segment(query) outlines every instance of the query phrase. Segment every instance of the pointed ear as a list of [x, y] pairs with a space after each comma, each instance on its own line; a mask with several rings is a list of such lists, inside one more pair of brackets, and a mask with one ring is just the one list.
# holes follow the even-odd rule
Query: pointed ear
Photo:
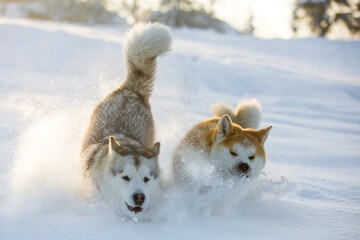
[[114, 149], [115, 151], [116, 146], [117, 146], [119, 145], [115, 138], [113, 136], [109, 136], [109, 141], [108, 150], [110, 154]]
[[271, 125], [267, 127], [259, 130], [257, 131], [256, 132], [257, 137], [263, 146], [265, 142], [271, 129], [272, 129], [272, 125]]
[[227, 114], [224, 114], [219, 121], [218, 126], [217, 134], [223, 137], [224, 137], [228, 136], [231, 131], [233, 130], [233, 126], [232, 122], [230, 118]]
[[114, 138], [116, 137], [110, 136], [109, 137], [109, 154], [113, 151], [115, 151], [120, 154], [123, 155], [125, 154], [127, 149], [125, 148], [127, 147], [122, 147], [119, 142]]
[[151, 150], [155, 156], [158, 156], [160, 149], [160, 142], [156, 142], [152, 148]]

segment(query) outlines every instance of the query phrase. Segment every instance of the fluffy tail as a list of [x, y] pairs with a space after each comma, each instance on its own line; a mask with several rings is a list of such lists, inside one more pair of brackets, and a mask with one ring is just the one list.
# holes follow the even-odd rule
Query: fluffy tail
[[260, 103], [255, 99], [246, 99], [239, 102], [237, 107], [235, 111], [233, 109], [231, 105], [224, 103], [218, 103], [210, 108], [211, 113], [216, 117], [220, 117], [227, 113], [230, 116], [231, 120], [239, 125], [244, 128], [251, 128], [256, 129], [259, 125], [261, 118], [262, 109]]
[[122, 86], [135, 92], [146, 98], [149, 98], [153, 90], [156, 68], [156, 57], [170, 50], [172, 42], [169, 28], [161, 24], [155, 23], [149, 23], [145, 24], [137, 24], [128, 32], [124, 48], [124, 54], [127, 70], [127, 78], [123, 81]]

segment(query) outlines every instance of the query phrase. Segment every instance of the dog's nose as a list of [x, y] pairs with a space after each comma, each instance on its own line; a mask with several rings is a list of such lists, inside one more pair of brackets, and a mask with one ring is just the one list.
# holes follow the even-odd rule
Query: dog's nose
[[144, 202], [145, 198], [145, 195], [142, 193], [134, 193], [132, 197], [133, 197], [134, 202], [137, 206], [141, 206]]
[[249, 170], [250, 167], [249, 166], [247, 163], [239, 163], [237, 169], [238, 167], [238, 171], [242, 173], [245, 173], [246, 174]]

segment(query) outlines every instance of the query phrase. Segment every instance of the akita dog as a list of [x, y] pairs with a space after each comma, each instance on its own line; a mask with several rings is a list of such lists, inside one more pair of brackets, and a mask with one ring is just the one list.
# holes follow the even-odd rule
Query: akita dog
[[153, 204], [161, 191], [159, 175], [158, 158], [160, 147], [160, 142], [154, 143], [154, 124], [149, 99], [153, 89], [156, 67], [156, 57], [170, 50], [172, 40], [169, 29], [165, 25], [155, 24], [139, 24], [133, 27], [127, 35], [124, 50], [124, 54], [127, 70], [127, 76], [118, 89], [114, 91], [98, 104], [94, 110], [82, 144], [82, 164], [81, 169], [85, 185], [82, 190], [89, 197], [98, 192], [103, 197], [108, 200], [114, 201], [120, 205], [126, 213], [136, 214], [143, 211]]
[[204, 161], [212, 165], [217, 175], [226, 178], [231, 176], [242, 177], [254, 177], [258, 175], [265, 165], [265, 157], [264, 144], [272, 126], [258, 130], [254, 130], [259, 124], [261, 117], [261, 107], [259, 103], [256, 99], [252, 99], [239, 102], [235, 112], [229, 104], [218, 103], [211, 108], [214, 118], [203, 121], [196, 125], [189, 131], [176, 149], [173, 160], [173, 171], [174, 177], [177, 182], [188, 182], [193, 179], [192, 166], [194, 166], [194, 161]]

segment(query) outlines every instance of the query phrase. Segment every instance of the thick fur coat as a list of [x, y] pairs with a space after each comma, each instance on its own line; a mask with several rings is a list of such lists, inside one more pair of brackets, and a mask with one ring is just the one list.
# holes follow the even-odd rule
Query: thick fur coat
[[126, 64], [127, 76], [118, 89], [111, 93], [95, 107], [91, 119], [84, 137], [81, 152], [82, 158], [81, 173], [83, 177], [83, 191], [88, 196], [92, 196], [96, 192], [100, 193], [104, 198], [114, 200], [119, 203], [126, 212], [134, 214], [141, 212], [149, 207], [160, 193], [159, 169], [157, 161], [161, 143], [155, 143], [154, 134], [155, 136], [154, 124], [149, 99], [153, 90], [156, 68], [156, 61], [158, 56], [170, 50], [171, 44], [171, 36], [168, 28], [163, 25], [156, 24], [139, 24], [133, 27], [127, 35], [124, 50], [124, 56]]
[[258, 130], [253, 130], [259, 126], [261, 118], [261, 107], [259, 102], [255, 99], [241, 101], [234, 111], [229, 104], [218, 103], [211, 108], [214, 117], [199, 123], [189, 130], [177, 148], [174, 155], [173, 162], [173, 174], [176, 181], [181, 183], [192, 181], [195, 176], [192, 176], [192, 166], [202, 161], [207, 162], [215, 167], [216, 175], [227, 178], [232, 176], [239, 177], [253, 177], [258, 175], [265, 165], [265, 155], [264, 144], [272, 126]]

